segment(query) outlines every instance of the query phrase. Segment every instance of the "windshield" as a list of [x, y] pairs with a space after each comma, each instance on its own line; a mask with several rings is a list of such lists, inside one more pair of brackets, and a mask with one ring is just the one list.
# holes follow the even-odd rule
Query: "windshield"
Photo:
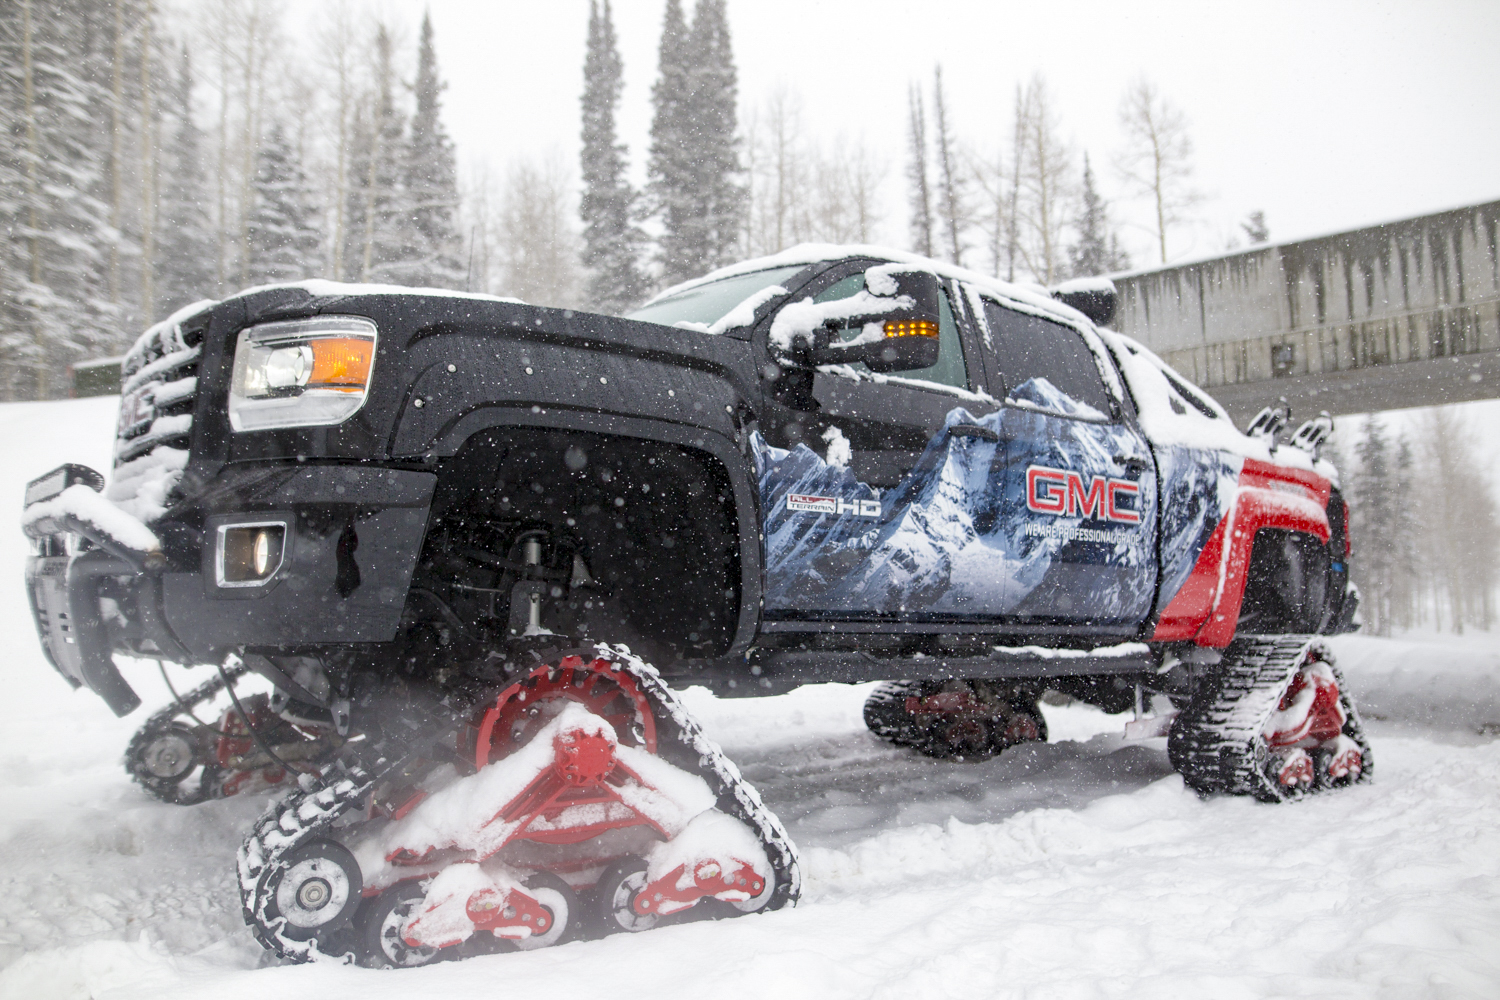
[[755, 293], [770, 286], [781, 284], [805, 269], [805, 264], [751, 272], [699, 285], [654, 302], [628, 314], [626, 318], [671, 326], [681, 323], [711, 325]]

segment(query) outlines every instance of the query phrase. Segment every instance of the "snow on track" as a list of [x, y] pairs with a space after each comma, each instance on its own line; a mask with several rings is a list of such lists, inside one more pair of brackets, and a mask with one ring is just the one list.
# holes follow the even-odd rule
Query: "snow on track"
[[[144, 711], [117, 721], [93, 694], [72, 692], [45, 666], [31, 629], [20, 579], [25, 540], [0, 526], [0, 633], [10, 638], [0, 717], [0, 997], [154, 998], [224, 996], [413, 998], [503, 992], [510, 997], [591, 994], [602, 988], [648, 997], [907, 998], [940, 997], [1494, 997], [1500, 991], [1500, 745], [1493, 739], [1500, 716], [1500, 643], [1487, 637], [1456, 643], [1342, 638], [1336, 644], [1356, 697], [1371, 709], [1377, 780], [1336, 795], [1275, 807], [1241, 799], [1200, 800], [1169, 770], [1163, 740], [1127, 744], [1118, 736], [1123, 720], [1080, 706], [1046, 707], [1054, 743], [1013, 750], [977, 766], [936, 762], [885, 746], [865, 732], [859, 710], [868, 687], [816, 686], [777, 698], [728, 702], [694, 689], [684, 698], [787, 824], [805, 854], [804, 900], [795, 910], [389, 973], [330, 966], [260, 968], [263, 953], [241, 921], [232, 878], [234, 848], [265, 797], [179, 808], [152, 801], [128, 782], [118, 758]], [[0, 405], [0, 510], [19, 511], [21, 485], [66, 459], [103, 464], [114, 407], [112, 401]], [[152, 667], [127, 668], [149, 708], [167, 697]]]

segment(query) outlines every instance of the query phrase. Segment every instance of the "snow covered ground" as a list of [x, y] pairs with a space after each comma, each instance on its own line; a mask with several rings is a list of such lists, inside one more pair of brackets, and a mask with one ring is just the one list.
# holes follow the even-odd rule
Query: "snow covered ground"
[[[768, 700], [726, 701], [692, 690], [688, 701], [788, 825], [803, 851], [807, 890], [795, 910], [399, 972], [320, 966], [269, 968], [241, 921], [230, 869], [241, 831], [266, 802], [263, 796], [183, 808], [154, 803], [130, 785], [117, 760], [143, 713], [117, 721], [93, 694], [72, 692], [46, 667], [33, 637], [20, 578], [25, 539], [0, 525], [0, 633], [9, 639], [0, 718], [0, 997], [92, 998], [239, 997], [414, 997], [467, 995], [568, 996], [621, 992], [643, 997], [936, 998], [1500, 997], [1500, 637], [1341, 638], [1335, 642], [1356, 698], [1366, 707], [1377, 760], [1377, 780], [1339, 795], [1278, 807], [1237, 799], [1200, 800], [1169, 770], [1163, 740], [1127, 744], [1119, 735], [1124, 720], [1079, 705], [1047, 708], [1053, 740], [979, 765], [941, 764], [886, 747], [867, 733], [859, 716], [865, 689], [822, 685]], [[114, 400], [0, 405], [0, 510], [18, 513], [23, 482], [69, 459], [106, 467]], [[149, 707], [167, 698], [153, 667], [130, 673]]]

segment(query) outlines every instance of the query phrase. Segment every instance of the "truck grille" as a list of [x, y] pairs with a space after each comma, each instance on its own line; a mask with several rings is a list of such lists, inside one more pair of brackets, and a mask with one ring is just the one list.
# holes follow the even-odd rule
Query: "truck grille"
[[208, 322], [208, 309], [204, 308], [182, 319], [173, 317], [152, 327], [134, 344], [122, 363], [121, 403], [114, 454], [114, 474], [107, 495], [120, 506], [146, 522], [156, 519], [166, 508], [167, 498], [187, 463], [202, 346]]

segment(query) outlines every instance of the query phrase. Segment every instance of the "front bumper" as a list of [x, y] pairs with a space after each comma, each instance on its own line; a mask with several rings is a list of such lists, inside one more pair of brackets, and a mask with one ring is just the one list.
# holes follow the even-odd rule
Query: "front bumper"
[[[430, 473], [363, 465], [280, 465], [225, 469], [195, 500], [178, 505], [151, 527], [166, 543], [166, 553], [132, 550], [93, 519], [37, 518], [30, 503], [23, 521], [37, 548], [25, 571], [37, 633], [49, 661], [72, 686], [85, 686], [99, 694], [117, 715], [127, 714], [141, 703], [113, 662], [115, 653], [187, 663], [219, 662], [229, 651], [245, 647], [278, 648], [390, 641], [398, 629], [425, 530], [436, 477]], [[282, 558], [274, 574], [251, 586], [224, 584], [216, 570], [224, 527], [270, 520], [287, 525]]]

